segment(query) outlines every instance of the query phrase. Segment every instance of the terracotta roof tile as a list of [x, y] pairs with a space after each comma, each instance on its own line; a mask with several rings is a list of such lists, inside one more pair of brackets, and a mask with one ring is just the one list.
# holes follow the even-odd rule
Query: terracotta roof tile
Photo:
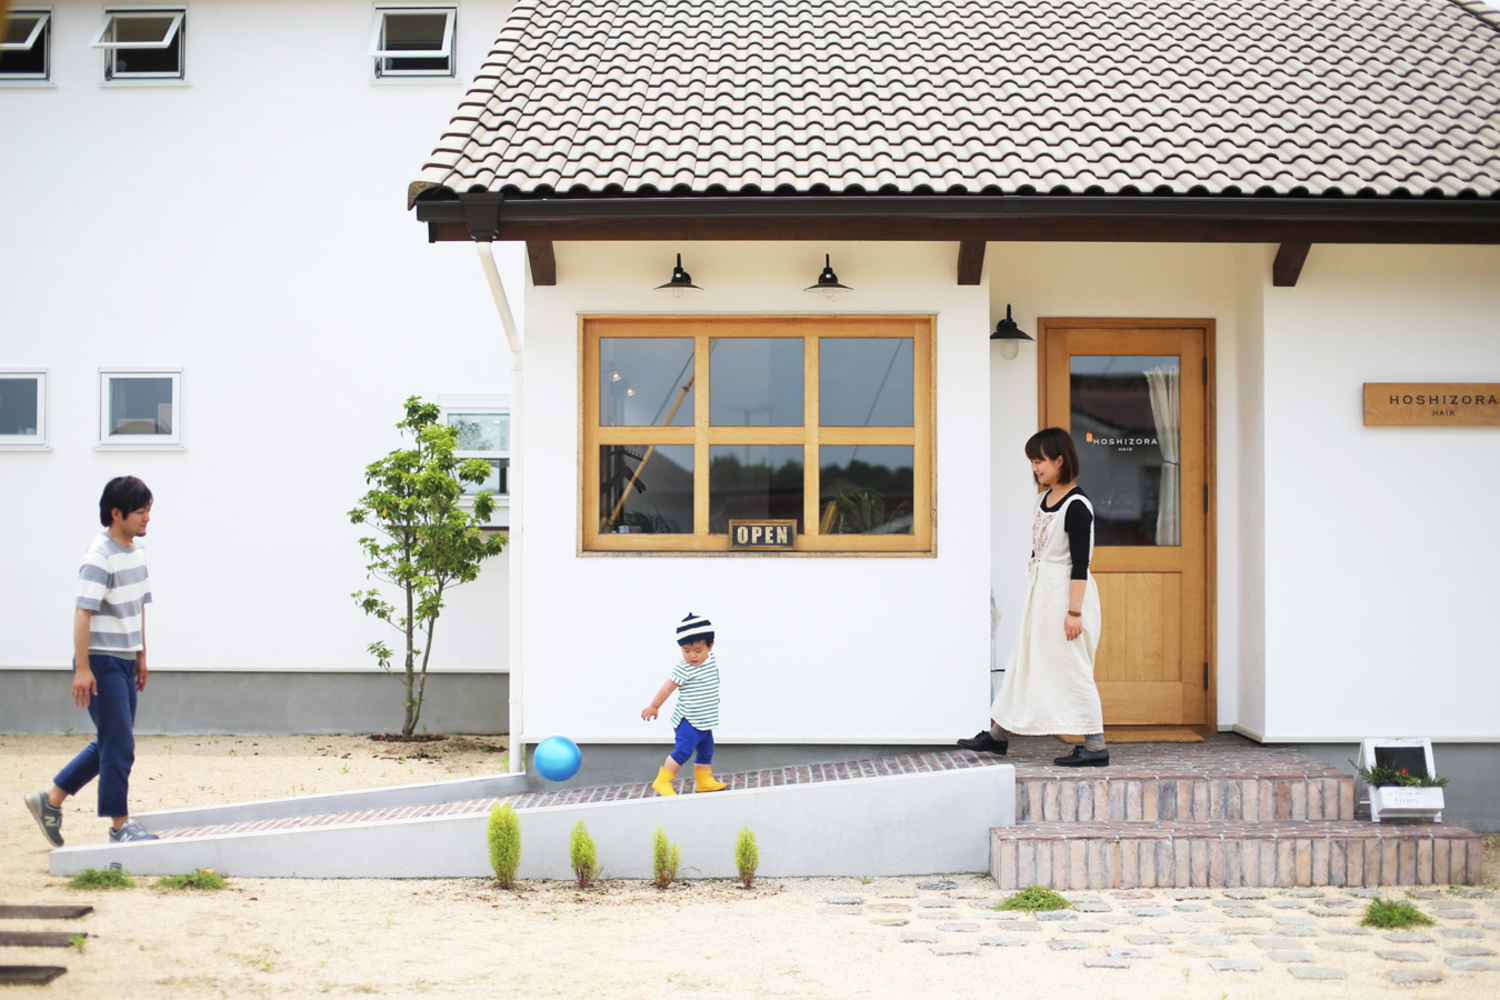
[[942, 192], [965, 193], [1094, 192], [1500, 196], [1500, 12], [1475, 0], [727, 0], [691, 5], [668, 0], [518, 0], [486, 63], [410, 192], [481, 189], [515, 194], [683, 192]]

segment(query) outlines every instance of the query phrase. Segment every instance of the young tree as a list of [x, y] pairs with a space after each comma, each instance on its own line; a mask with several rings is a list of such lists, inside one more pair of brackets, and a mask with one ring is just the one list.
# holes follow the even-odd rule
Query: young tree
[[[366, 467], [369, 490], [349, 514], [352, 523], [373, 525], [382, 535], [360, 538], [370, 577], [396, 587], [403, 605], [392, 605], [378, 588], [356, 591], [352, 596], [364, 611], [395, 627], [404, 636], [404, 736], [412, 736], [421, 713], [435, 625], [448, 588], [476, 579], [482, 561], [501, 552], [507, 540], [504, 535], [482, 533], [478, 526], [487, 522], [495, 504], [488, 490], [474, 496], [471, 512], [460, 505], [464, 483], [482, 483], [491, 471], [484, 459], [459, 460], [453, 455], [457, 431], [440, 422], [440, 408], [413, 395], [405, 401], [405, 417], [396, 428], [413, 439], [413, 447], [399, 448]], [[381, 640], [367, 646], [383, 670], [390, 671], [393, 651]]]

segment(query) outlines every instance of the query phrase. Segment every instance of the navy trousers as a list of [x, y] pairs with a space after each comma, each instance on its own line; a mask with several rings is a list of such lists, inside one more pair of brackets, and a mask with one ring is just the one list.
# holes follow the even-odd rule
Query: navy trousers
[[96, 729], [96, 739], [83, 749], [54, 779], [55, 785], [74, 796], [90, 781], [98, 777], [98, 815], [102, 817], [118, 817], [130, 815], [127, 804], [129, 783], [135, 752], [133, 729], [137, 705], [136, 665], [133, 654], [129, 659], [101, 654], [90, 654], [89, 662], [99, 690], [91, 698], [88, 709]]

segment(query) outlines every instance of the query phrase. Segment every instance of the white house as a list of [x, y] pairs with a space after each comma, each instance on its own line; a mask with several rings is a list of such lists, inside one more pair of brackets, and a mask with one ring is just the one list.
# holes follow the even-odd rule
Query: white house
[[[1303, 743], [1339, 761], [1361, 736], [1418, 735], [1438, 739], [1447, 774], [1463, 768], [1475, 805], [1466, 822], [1495, 828], [1499, 682], [1485, 624], [1494, 595], [1484, 530], [1500, 470], [1500, 16], [1481, 4], [1415, 0], [1352, 4], [1250, 3], [762, 2], [703, 4], [521, 0], [429, 162], [410, 186], [410, 202], [434, 243], [528, 244], [529, 276], [517, 353], [519, 590], [513, 594], [513, 725], [526, 743], [556, 732], [643, 761], [665, 738], [636, 717], [668, 666], [667, 626], [690, 609], [719, 622], [725, 705], [719, 741], [742, 746], [943, 744], [984, 724], [991, 678], [1016, 632], [1033, 493], [1020, 445], [1040, 425], [1071, 426], [1099, 514], [1098, 574], [1106, 615], [1098, 669], [1108, 722], [1232, 729], [1258, 741]], [[791, 549], [737, 548], [729, 521], [793, 521]], [[989, 336], [1009, 313], [1029, 340], [996, 346]]]
[[[504, 458], [509, 362], [487, 294], [471, 280], [471, 252], [428, 245], [401, 212], [400, 188], [478, 69], [510, 5], [492, 0], [397, 4], [325, 0], [194, 0], [186, 4], [124, 5], [58, 0], [12, 4], [0, 61], [0, 179], [9, 194], [0, 247], [0, 521], [12, 526], [0, 576], [0, 731], [87, 730], [89, 721], [67, 698], [71, 598], [79, 558], [98, 525], [97, 495], [111, 475], [139, 474], [157, 496], [148, 540], [156, 598], [149, 615], [151, 682], [141, 708], [142, 731], [389, 731], [400, 726], [402, 692], [364, 650], [386, 627], [364, 617], [348, 596], [367, 582], [349, 511], [364, 491], [363, 467], [400, 443], [394, 429], [409, 394], [451, 405], [455, 413], [488, 414], [490, 458]], [[438, 630], [425, 722], [433, 731], [505, 731], [507, 559], [501, 556], [454, 596]], [[328, 141], [339, 144], [341, 159], [315, 184], [297, 176]], [[519, 255], [501, 260], [523, 300]]]

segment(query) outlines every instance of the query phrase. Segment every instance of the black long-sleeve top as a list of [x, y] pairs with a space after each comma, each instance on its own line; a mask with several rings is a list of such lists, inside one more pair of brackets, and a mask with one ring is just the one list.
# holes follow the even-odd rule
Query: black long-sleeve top
[[[1081, 504], [1072, 504], [1065, 514], [1064, 527], [1069, 537], [1069, 546], [1072, 565], [1071, 580], [1087, 580], [1088, 573], [1093, 515], [1088, 506]], [[1087, 497], [1081, 488], [1075, 486], [1054, 505], [1049, 507], [1044, 497], [1041, 503], [1042, 510], [1049, 513], [1054, 512], [1076, 494]]]

